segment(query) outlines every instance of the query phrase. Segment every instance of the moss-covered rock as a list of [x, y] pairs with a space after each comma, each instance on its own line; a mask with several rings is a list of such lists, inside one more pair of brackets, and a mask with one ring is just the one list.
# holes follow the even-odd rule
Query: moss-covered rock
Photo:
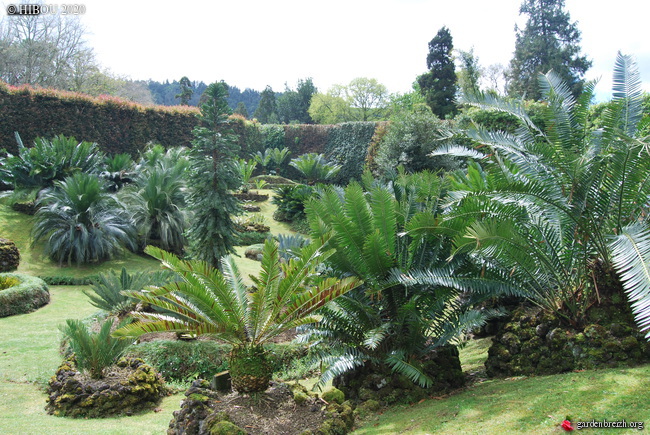
[[15, 273], [0, 273], [0, 317], [5, 317], [17, 314], [22, 314], [31, 312], [49, 303], [50, 299], [49, 289], [46, 283], [41, 279], [27, 275]]
[[18, 268], [20, 261], [20, 255], [19, 251], [14, 242], [7, 239], [0, 238], [0, 272], [9, 272], [14, 271]]
[[150, 366], [146, 364], [142, 360], [133, 358], [122, 358], [104, 379], [97, 380], [84, 376], [77, 370], [73, 359], [65, 360], [49, 382], [47, 391], [48, 395], [46, 409], [49, 414], [58, 416], [92, 418], [99, 418], [120, 415], [130, 415], [155, 408], [167, 392], [162, 377]]
[[247, 435], [246, 431], [237, 426], [233, 423], [228, 421], [223, 420], [218, 422], [213, 425], [207, 430], [210, 435]]
[[389, 367], [367, 364], [334, 379], [333, 385], [344, 393], [346, 397], [357, 402], [375, 400], [384, 405], [389, 405], [397, 403], [414, 403], [433, 394], [438, 394], [462, 387], [466, 381], [461, 367], [458, 350], [455, 346], [446, 346], [437, 349], [421, 361], [424, 371], [434, 382], [430, 388], [423, 388], [415, 384], [405, 376], [393, 372]]
[[628, 303], [615, 292], [607, 295], [600, 304], [589, 310], [586, 317], [587, 324], [583, 327], [567, 327], [555, 316], [545, 312], [538, 308], [524, 307], [515, 310], [509, 322], [503, 326], [493, 339], [493, 343], [488, 352], [488, 358], [485, 364], [488, 375], [494, 377], [506, 376], [554, 374], [579, 369], [587, 369], [639, 364], [650, 360], [650, 346], [636, 327]]
[[344, 393], [340, 390], [334, 387], [333, 387], [322, 393], [321, 397], [327, 402], [330, 403], [334, 403], [341, 404], [345, 401], [345, 397]]

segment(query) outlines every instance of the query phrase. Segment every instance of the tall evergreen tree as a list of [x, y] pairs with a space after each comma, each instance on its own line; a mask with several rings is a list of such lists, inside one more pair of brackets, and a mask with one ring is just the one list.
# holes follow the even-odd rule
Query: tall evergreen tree
[[479, 64], [478, 58], [474, 53], [473, 47], [470, 51], [466, 51], [458, 50], [458, 57], [460, 64], [460, 70], [458, 74], [458, 82], [461, 92], [465, 95], [475, 93], [480, 90], [479, 83], [482, 73], [482, 69]]
[[268, 124], [279, 123], [277, 112], [276, 95], [270, 86], [267, 86], [263, 92], [262, 90], [259, 106], [255, 111], [253, 116], [262, 124]]
[[542, 95], [538, 82], [539, 74], [545, 74], [551, 70], [570, 86], [574, 97], [582, 92], [583, 78], [584, 74], [592, 64], [585, 56], [580, 55], [581, 48], [579, 44], [581, 35], [576, 22], [571, 23], [569, 13], [564, 10], [565, 0], [524, 0], [520, 8], [520, 14], [529, 15], [524, 30], [515, 27], [516, 35], [515, 51], [510, 66], [508, 94], [512, 96], [524, 96], [529, 99], [539, 100]]
[[231, 217], [240, 213], [239, 201], [230, 193], [240, 187], [241, 182], [236, 163], [238, 143], [228, 122], [230, 110], [227, 102], [228, 88], [224, 82], [210, 84], [203, 95], [205, 103], [201, 106], [200, 123], [193, 131], [195, 137], [190, 154], [191, 177], [189, 202], [194, 216], [188, 235], [190, 252], [194, 258], [206, 261], [215, 267], [219, 267], [221, 257], [234, 252], [233, 248], [237, 239], [235, 226]]
[[455, 72], [455, 65], [452, 57], [453, 43], [452, 37], [447, 27], [442, 27], [433, 39], [428, 43], [429, 51], [427, 58], [427, 67], [429, 71], [419, 76], [417, 80], [420, 90], [434, 114], [443, 119], [449, 115], [453, 115], [458, 111], [454, 101], [457, 87], [456, 84], [457, 78]]
[[193, 87], [190, 81], [187, 76], [183, 76], [179, 82], [180, 88], [180, 92], [174, 97], [180, 100], [180, 105], [188, 105], [193, 95]]

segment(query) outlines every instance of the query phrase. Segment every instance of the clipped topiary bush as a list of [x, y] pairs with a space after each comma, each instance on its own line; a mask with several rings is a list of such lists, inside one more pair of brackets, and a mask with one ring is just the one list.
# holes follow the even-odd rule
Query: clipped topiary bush
[[14, 273], [0, 273], [0, 317], [5, 317], [18, 314], [23, 314], [31, 312], [49, 303], [50, 297], [48, 286], [44, 281], [38, 278], [27, 275]]
[[20, 254], [18, 249], [13, 241], [4, 238], [0, 238], [0, 272], [10, 272], [15, 270], [18, 268], [20, 260]]
[[101, 379], [91, 379], [78, 371], [75, 364], [74, 359], [65, 360], [49, 382], [47, 392], [48, 396], [46, 409], [49, 414], [58, 416], [92, 418], [100, 418], [118, 415], [130, 415], [152, 409], [159, 404], [166, 391], [163, 379], [153, 368], [140, 359], [134, 358], [123, 358]]

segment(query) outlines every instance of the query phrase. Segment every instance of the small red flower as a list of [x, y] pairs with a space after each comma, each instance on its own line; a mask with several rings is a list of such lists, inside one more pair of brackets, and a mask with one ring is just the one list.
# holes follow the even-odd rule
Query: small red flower
[[569, 420], [565, 420], [561, 423], [561, 427], [566, 431], [573, 431], [574, 429], [572, 426], [570, 421]]

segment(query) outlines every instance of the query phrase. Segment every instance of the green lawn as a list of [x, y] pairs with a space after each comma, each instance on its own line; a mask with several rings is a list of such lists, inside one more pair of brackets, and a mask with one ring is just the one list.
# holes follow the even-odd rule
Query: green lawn
[[[514, 433], [543, 434], [564, 433], [559, 426], [566, 416], [572, 417], [573, 421], [618, 420], [650, 422], [650, 364], [641, 367], [583, 371], [550, 376], [511, 378], [479, 382], [448, 396], [429, 399], [417, 404], [394, 407], [378, 415], [366, 418], [354, 433], [358, 435], [415, 434], [497, 434]], [[482, 364], [486, 357], [490, 339], [473, 341], [461, 351], [461, 359], [464, 371], [472, 373], [482, 369]], [[638, 429], [584, 429], [579, 433], [591, 433], [606, 431], [617, 433], [637, 433]]]

